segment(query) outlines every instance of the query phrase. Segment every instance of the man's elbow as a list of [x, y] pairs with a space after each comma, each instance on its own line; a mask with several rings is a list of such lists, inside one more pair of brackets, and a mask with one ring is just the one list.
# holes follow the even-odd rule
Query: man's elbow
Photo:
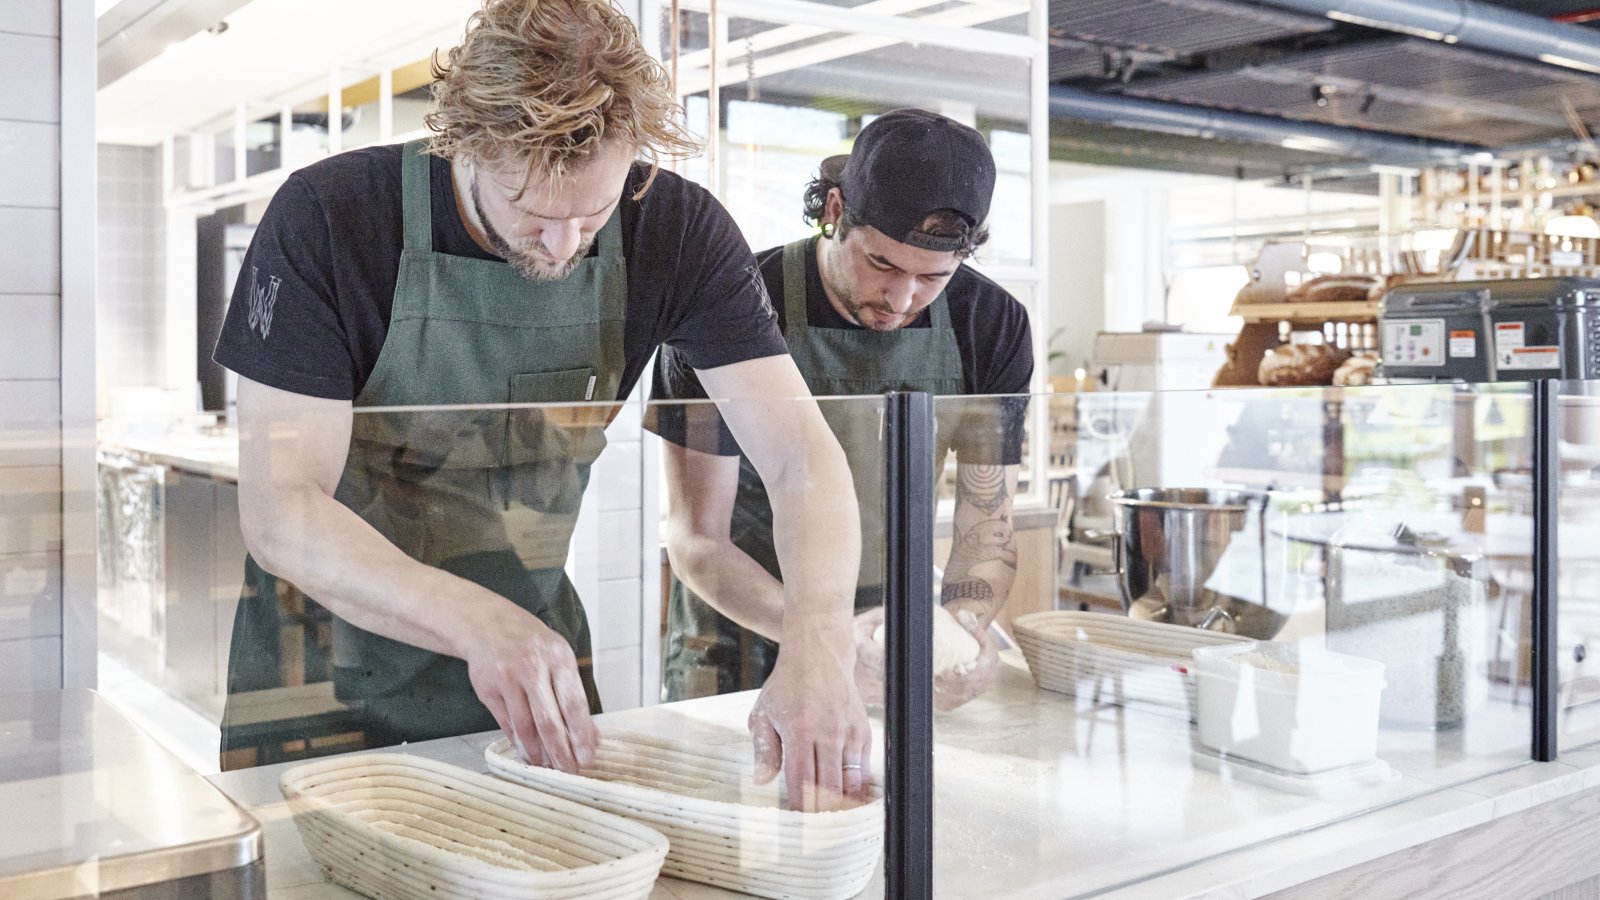
[[241, 531], [245, 548], [250, 556], [258, 566], [267, 572], [276, 575], [287, 575], [284, 571], [284, 557], [288, 555], [285, 539], [280, 530], [262, 521], [262, 517], [246, 515], [241, 511]]
[[664, 535], [669, 564], [682, 580], [695, 580], [695, 574], [704, 570], [717, 554], [725, 549], [732, 549], [731, 541], [721, 540], [688, 523], [669, 521]]
[[296, 539], [295, 530], [284, 523], [306, 522], [306, 516], [293, 513], [292, 492], [278, 491], [268, 496], [241, 487], [240, 502], [240, 528], [245, 548], [257, 565], [267, 572], [292, 580], [296, 569], [297, 556], [303, 555], [305, 546]]

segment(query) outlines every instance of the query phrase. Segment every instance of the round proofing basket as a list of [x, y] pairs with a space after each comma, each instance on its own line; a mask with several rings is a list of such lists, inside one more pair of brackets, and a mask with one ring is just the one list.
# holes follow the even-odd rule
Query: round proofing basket
[[551, 900], [647, 898], [668, 851], [666, 837], [640, 824], [478, 773], [415, 756], [387, 753], [333, 758], [290, 768], [279, 783], [308, 851], [330, 880], [370, 896], [453, 898], [537, 898]]
[[761, 787], [753, 784], [754, 767], [748, 744], [709, 746], [634, 734], [611, 734], [604, 738], [593, 762], [580, 776], [525, 764], [505, 739], [486, 748], [487, 763], [492, 773], [592, 807], [626, 816], [666, 834], [672, 844], [662, 871], [673, 876], [769, 898], [839, 898], [856, 896], [870, 880], [882, 853], [883, 809], [881, 798], [846, 812], [803, 813], [782, 808], [781, 778]]
[[1037, 685], [1043, 689], [1072, 694], [1083, 684], [1094, 685], [1109, 677], [1118, 682], [1123, 699], [1192, 711], [1193, 681], [1181, 669], [1192, 669], [1192, 651], [1197, 648], [1248, 642], [1249, 638], [1164, 623], [1136, 620], [1099, 613], [1065, 611], [1035, 613], [1017, 618], [1013, 624], [1017, 641]]

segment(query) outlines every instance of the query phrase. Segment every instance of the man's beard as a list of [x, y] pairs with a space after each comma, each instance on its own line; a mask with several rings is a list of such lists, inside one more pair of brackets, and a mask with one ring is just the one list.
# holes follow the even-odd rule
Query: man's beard
[[[888, 332], [897, 330], [909, 322], [911, 317], [900, 314], [883, 305], [858, 302], [848, 284], [841, 284], [845, 279], [830, 280], [829, 287], [833, 288], [834, 295], [847, 313], [849, 318], [862, 327], [873, 331]], [[863, 310], [870, 310], [872, 315], [870, 319], [863, 317]]]
[[531, 241], [524, 245], [533, 248], [531, 252], [518, 249], [509, 243], [492, 225], [481, 202], [477, 179], [472, 178], [469, 190], [476, 214], [489, 242], [496, 252], [522, 277], [535, 281], [556, 281], [565, 279], [571, 275], [595, 243], [596, 235], [589, 235], [583, 239], [573, 256], [564, 261], [553, 261], [539, 252], [538, 241]]

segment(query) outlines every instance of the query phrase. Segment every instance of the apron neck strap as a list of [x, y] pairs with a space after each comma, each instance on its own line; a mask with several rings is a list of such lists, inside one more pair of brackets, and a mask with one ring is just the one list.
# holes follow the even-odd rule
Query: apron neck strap
[[948, 330], [950, 326], [950, 320], [947, 295], [946, 291], [942, 291], [928, 307], [930, 319], [930, 328], [937, 330]]
[[783, 299], [785, 314], [785, 330], [806, 328], [809, 324], [807, 299], [806, 256], [812, 249], [812, 239], [808, 238], [789, 243], [783, 247]]
[[423, 152], [427, 139], [416, 139], [405, 144], [402, 155], [402, 197], [404, 249], [411, 251], [428, 252], [432, 250], [432, 225], [430, 157]]

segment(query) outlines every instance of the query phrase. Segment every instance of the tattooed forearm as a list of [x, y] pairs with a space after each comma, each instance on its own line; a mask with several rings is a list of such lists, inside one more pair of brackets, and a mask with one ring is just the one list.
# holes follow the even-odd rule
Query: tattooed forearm
[[963, 464], [958, 466], [956, 493], [957, 504], [966, 501], [986, 515], [993, 516], [1010, 497], [1005, 475], [1005, 467], [997, 465], [973, 465]]
[[963, 464], [958, 465], [956, 498], [952, 544], [944, 575], [941, 597], [943, 602], [962, 601], [974, 607], [984, 621], [990, 621], [1005, 604], [1016, 575], [1017, 553], [1012, 514], [1012, 505], [1018, 466]]
[[[942, 596], [945, 601], [959, 597], [988, 601], [995, 597], [994, 587], [982, 574], [986, 572], [991, 579], [1000, 572], [1014, 573], [1017, 563], [1013, 529], [1008, 517], [985, 520], [964, 531], [953, 544], [945, 575]], [[985, 566], [992, 563], [1004, 568], [997, 571], [993, 565]]]
[[955, 583], [948, 581], [944, 583], [941, 595], [941, 602], [948, 603], [953, 600], [975, 600], [984, 604], [990, 603], [994, 598], [994, 591], [992, 586], [982, 579], [974, 579]]

